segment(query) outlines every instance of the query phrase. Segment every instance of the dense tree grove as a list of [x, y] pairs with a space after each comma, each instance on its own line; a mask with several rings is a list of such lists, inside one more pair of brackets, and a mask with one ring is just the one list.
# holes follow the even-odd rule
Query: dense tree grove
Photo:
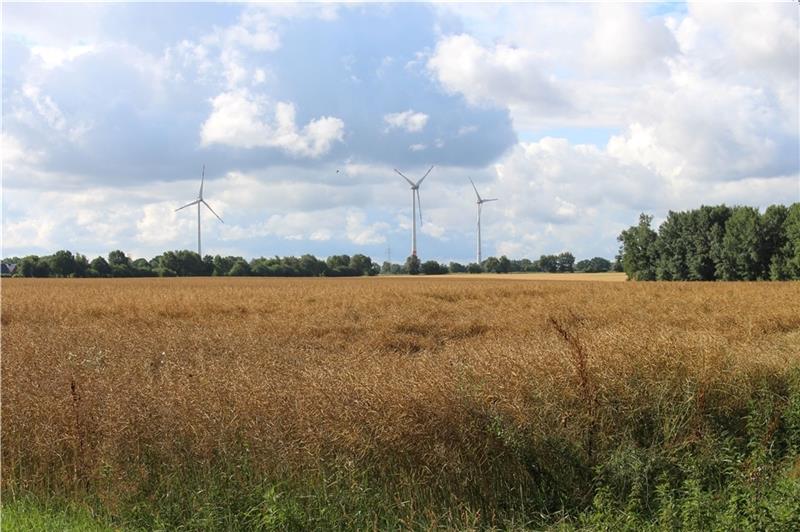
[[800, 279], [800, 202], [790, 206], [772, 205], [762, 213], [751, 207], [704, 206], [690, 211], [670, 212], [667, 218], [659, 227], [657, 232], [651, 228], [652, 217], [642, 213], [638, 224], [623, 231], [619, 236], [621, 264], [629, 279], [638, 280], [781, 280]]
[[580, 261], [576, 265], [573, 253], [563, 252], [557, 255], [542, 255], [538, 260], [522, 259], [510, 259], [504, 255], [499, 257], [489, 257], [480, 264], [472, 263], [465, 265], [455, 262], [446, 264], [431, 260], [422, 262], [418, 257], [408, 257], [404, 264], [385, 262], [380, 266], [365, 255], [333, 255], [324, 260], [308, 254], [298, 257], [260, 257], [249, 261], [239, 256], [201, 256], [189, 250], [167, 251], [149, 260], [142, 258], [133, 260], [120, 250], [111, 251], [107, 257], [97, 257], [90, 261], [83, 255], [61, 250], [52, 255], [41, 257], [34, 255], [8, 258], [4, 261], [18, 265], [14, 275], [22, 277], [150, 277], [215, 276], [334, 277], [411, 274], [437, 275], [451, 273], [572, 272], [606, 272], [615, 268], [607, 259], [599, 257]]
[[16, 275], [24, 277], [143, 277], [210, 276], [275, 276], [288, 277], [377, 275], [381, 268], [369, 257], [362, 254], [330, 256], [324, 261], [313, 256], [258, 258], [248, 261], [242, 257], [232, 256], [206, 256], [202, 258], [195, 252], [186, 250], [165, 252], [149, 260], [142, 258], [133, 260], [120, 250], [111, 251], [107, 258], [98, 257], [89, 262], [85, 256], [63, 250], [45, 258], [33, 255], [21, 258], [11, 257], [6, 262], [18, 264]]

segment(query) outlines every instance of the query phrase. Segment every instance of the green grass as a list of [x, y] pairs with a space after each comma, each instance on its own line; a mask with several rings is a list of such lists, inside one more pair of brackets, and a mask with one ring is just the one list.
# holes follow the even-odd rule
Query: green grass
[[72, 532], [100, 532], [120, 530], [120, 527], [114, 527], [102, 519], [93, 515], [91, 507], [82, 505], [67, 501], [43, 500], [30, 495], [9, 498], [4, 494], [2, 506], [0, 508], [0, 526], [4, 532], [49, 532], [53, 531]]

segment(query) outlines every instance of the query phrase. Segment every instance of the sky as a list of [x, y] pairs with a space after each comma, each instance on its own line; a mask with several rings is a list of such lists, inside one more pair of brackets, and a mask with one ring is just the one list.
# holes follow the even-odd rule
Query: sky
[[476, 4], [3, 4], [2, 9], [2, 255], [48, 254], [63, 248], [95, 257], [119, 248], [134, 257], [152, 257], [166, 250], [196, 249], [196, 211], [174, 209], [197, 198], [202, 168], [205, 164], [205, 198], [225, 223], [203, 212], [203, 254], [244, 256], [364, 254], [401, 263], [410, 252], [411, 190], [393, 168], [416, 180], [435, 164], [421, 188], [422, 219], [417, 252], [423, 260], [474, 262], [476, 203], [469, 177], [483, 196], [500, 199], [483, 207], [483, 254], [523, 259], [570, 250], [578, 259], [617, 254], [617, 235], [646, 212], [658, 223], [671, 211], [721, 203], [761, 207], [800, 201], [799, 11], [796, 3]]

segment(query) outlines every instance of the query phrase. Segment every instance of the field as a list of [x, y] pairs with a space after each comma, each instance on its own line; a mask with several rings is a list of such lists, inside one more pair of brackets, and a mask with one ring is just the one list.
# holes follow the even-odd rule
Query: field
[[514, 276], [501, 278], [448, 276], [440, 278], [272, 279], [241, 278], [96, 280], [16, 279], [2, 281], [2, 476], [4, 529], [58, 528], [187, 529], [583, 528], [588, 529], [790, 529], [800, 524], [800, 283], [617, 283], [541, 281]]
[[[584, 281], [607, 282], [622, 282], [626, 280], [626, 273], [618, 272], [590, 273], [554, 273], [536, 272], [532, 273], [524, 272], [515, 272], [510, 274], [480, 273], [480, 280], [492, 279], [515, 280], [538, 281]], [[462, 273], [458, 274], [449, 274], [448, 278], [469, 278], [476, 279], [475, 274]]]

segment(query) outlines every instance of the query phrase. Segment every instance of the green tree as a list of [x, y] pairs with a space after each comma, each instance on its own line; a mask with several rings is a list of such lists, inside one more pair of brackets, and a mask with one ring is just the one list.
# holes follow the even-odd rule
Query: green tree
[[497, 273], [500, 266], [499, 258], [493, 257], [489, 257], [483, 261], [482, 266], [484, 271], [492, 273]]
[[541, 255], [538, 261], [537, 260], [538, 271], [553, 273], [558, 271], [558, 257], [555, 255]]
[[433, 260], [425, 261], [421, 266], [421, 271], [426, 275], [439, 275], [448, 273], [447, 267], [443, 265], [440, 265], [437, 261]]
[[406, 260], [404, 267], [404, 272], [410, 275], [417, 275], [420, 273], [421, 265], [419, 258], [415, 255], [410, 255]]
[[449, 265], [448, 269], [450, 273], [465, 273], [468, 269], [463, 265], [457, 262], [450, 262]]
[[779, 280], [800, 279], [800, 203], [794, 203], [788, 209], [782, 227], [782, 240], [783, 244], [780, 248], [773, 256], [770, 262], [770, 278], [774, 280]]
[[507, 273], [511, 272], [511, 262], [507, 256], [503, 255], [498, 259], [497, 272], [500, 273]]
[[757, 280], [761, 274], [760, 254], [761, 244], [759, 225], [760, 217], [757, 209], [750, 207], [740, 207], [732, 208], [732, 213], [725, 226], [725, 234], [722, 240], [722, 246], [716, 270], [718, 278], [728, 281], [733, 280]]
[[60, 250], [51, 256], [49, 261], [51, 274], [60, 277], [68, 277], [75, 273], [75, 258], [71, 252], [67, 250]]
[[224, 276], [228, 275], [231, 269], [235, 263], [238, 257], [227, 256], [228, 257], [223, 257], [217, 254], [212, 260], [212, 276]]
[[79, 253], [75, 253], [75, 266], [74, 273], [75, 277], [86, 277], [88, 274], [90, 266], [86, 256]]
[[692, 243], [691, 254], [687, 257], [688, 275], [689, 280], [701, 280], [706, 281], [715, 280], [717, 265], [720, 261], [723, 240], [725, 233], [725, 226], [731, 214], [731, 209], [724, 205], [719, 206], [701, 206], [700, 210], [691, 211], [690, 222], [690, 231]]
[[692, 252], [693, 243], [690, 234], [692, 225], [691, 220], [691, 212], [678, 212], [670, 211], [667, 218], [659, 227], [656, 245], [657, 252], [656, 269], [656, 280], [687, 280], [689, 276], [688, 260]]
[[17, 268], [21, 276], [26, 277], [34, 277], [35, 269], [40, 257], [34, 255], [30, 255], [22, 258], [18, 264]]
[[332, 270], [338, 268], [349, 268], [350, 262], [351, 260], [349, 255], [330, 255], [326, 260], [327, 267]]
[[621, 244], [620, 251], [624, 270], [629, 280], [656, 280], [656, 264], [657, 256], [656, 245], [657, 233], [651, 229], [652, 216], [641, 213], [638, 225], [625, 230], [619, 235], [618, 240]]
[[300, 259], [300, 265], [302, 270], [309, 276], [323, 276], [327, 268], [327, 266], [325, 262], [318, 259], [314, 256], [309, 254], [305, 254]]
[[242, 258], [237, 258], [228, 271], [225, 275], [234, 276], [246, 276], [250, 275], [250, 267], [248, 263]]
[[114, 277], [130, 277], [132, 272], [130, 260], [122, 250], [114, 250], [108, 254], [108, 264], [111, 269], [111, 275]]
[[781, 265], [785, 262], [783, 255], [783, 250], [786, 245], [787, 239], [784, 227], [789, 212], [788, 208], [782, 205], [770, 205], [760, 217], [760, 235], [761, 244], [759, 252], [760, 266], [762, 277], [777, 280], [773, 276], [773, 263], [776, 264], [776, 272], [783, 269]]
[[111, 268], [107, 261], [103, 257], [99, 256], [91, 261], [90, 265], [90, 269], [100, 277], [107, 277], [111, 275]]
[[608, 260], [601, 257], [593, 257], [595, 258], [580, 260], [575, 266], [575, 271], [588, 273], [607, 272], [611, 270], [613, 264]]
[[574, 267], [575, 259], [573, 255], [569, 252], [563, 252], [558, 255], [557, 260], [557, 271], [562, 273], [567, 272], [574, 272]]
[[51, 274], [49, 261], [45, 258], [40, 258], [35, 264], [33, 270], [33, 277], [41, 278], [45, 278], [50, 276]]
[[357, 275], [371, 275], [373, 263], [371, 258], [365, 255], [361, 254], [356, 254], [351, 257], [349, 265], [351, 269], [355, 271]]
[[474, 274], [479, 274], [483, 272], [483, 268], [480, 264], [476, 263], [471, 263], [467, 265], [467, 273]]
[[[177, 268], [174, 269], [179, 276], [202, 276], [208, 274], [207, 265], [196, 252], [187, 250], [181, 250], [174, 253], [177, 264]], [[213, 267], [213, 262], [211, 266]]]

